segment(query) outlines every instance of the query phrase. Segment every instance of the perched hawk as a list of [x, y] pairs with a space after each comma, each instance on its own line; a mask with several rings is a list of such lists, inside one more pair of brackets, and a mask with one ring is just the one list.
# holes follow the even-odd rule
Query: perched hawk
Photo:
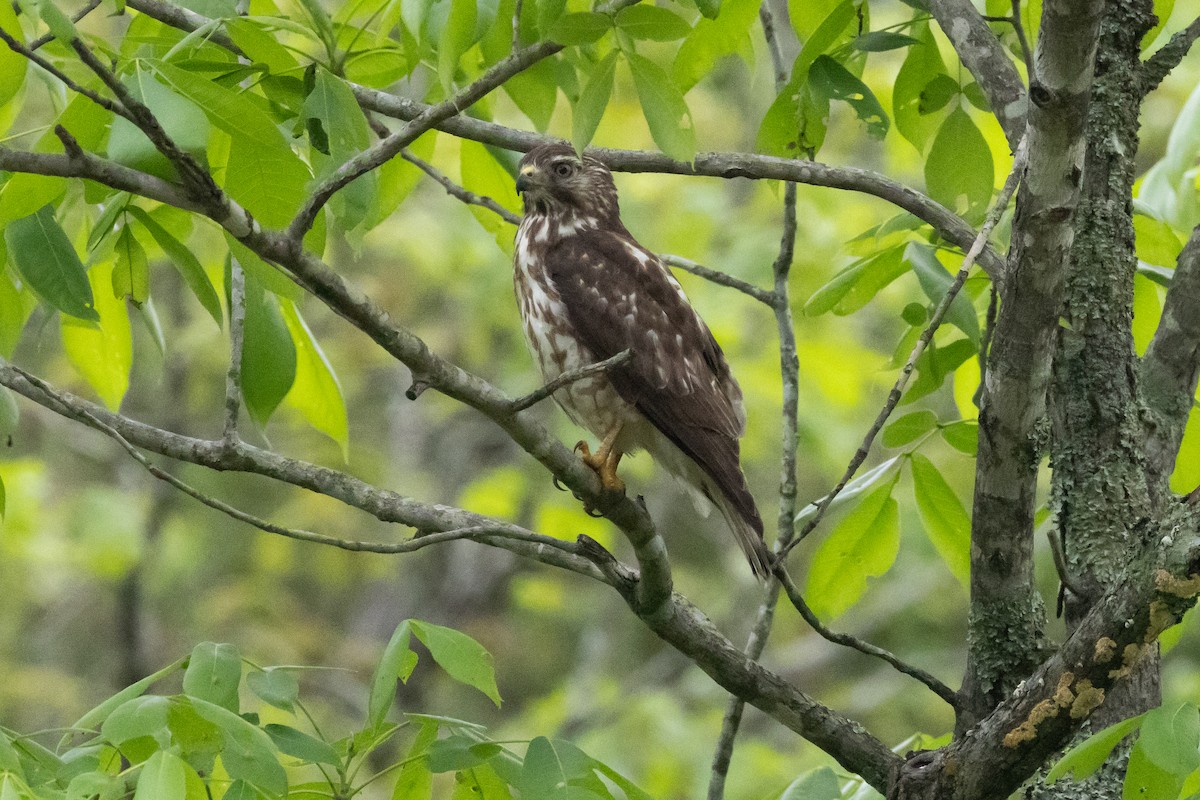
[[581, 441], [577, 447], [609, 491], [625, 488], [615, 471], [623, 453], [643, 449], [688, 487], [703, 513], [713, 504], [720, 510], [757, 576], [769, 575], [771, 559], [763, 540], [763, 524], [739, 464], [739, 439], [746, 425], [742, 394], [716, 341], [663, 263], [634, 239], [619, 218], [617, 194], [610, 170], [593, 157], [579, 157], [569, 145], [557, 142], [536, 146], [521, 162], [516, 188], [524, 197], [525, 215], [516, 237], [514, 281], [527, 341], [546, 380], [630, 350], [633, 358], [605, 373], [577, 381], [556, 391], [554, 397], [567, 414], [601, 441], [595, 454]]

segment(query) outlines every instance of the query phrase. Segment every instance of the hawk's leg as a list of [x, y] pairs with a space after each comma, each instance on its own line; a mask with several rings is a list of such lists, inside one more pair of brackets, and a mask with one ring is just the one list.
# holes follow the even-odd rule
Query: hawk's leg
[[617, 474], [617, 468], [623, 454], [614, 444], [622, 429], [622, 423], [616, 423], [605, 436], [597, 452], [593, 454], [586, 442], [582, 440], [576, 444], [575, 450], [581, 453], [582, 460], [599, 475], [603, 488], [607, 491], [624, 492], [626, 486]]

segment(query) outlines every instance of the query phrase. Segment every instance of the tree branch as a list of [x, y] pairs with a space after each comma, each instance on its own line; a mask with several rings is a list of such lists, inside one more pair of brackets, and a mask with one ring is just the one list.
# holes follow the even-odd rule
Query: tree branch
[[1200, 35], [1200, 17], [1197, 17], [1185, 28], [1175, 33], [1167, 43], [1148, 58], [1142, 65], [1139, 80], [1140, 89], [1143, 97], [1155, 89], [1161, 82], [1184, 58]]
[[491, 67], [478, 79], [448, 99], [432, 106], [427, 106], [400, 129], [347, 161], [314, 189], [288, 228], [288, 237], [298, 245], [311, 227], [317, 214], [336, 192], [360, 176], [377, 168], [410, 144], [423, 133], [448, 118], [458, 115], [509, 79], [549, 56], [562, 50], [562, 46], [552, 42], [542, 42], [514, 53]]
[[1029, 109], [1025, 90], [1020, 77], [1001, 42], [993, 33], [984, 19], [969, 0], [930, 0], [929, 9], [952, 44], [960, 59], [975, 78], [985, 95], [1011, 146], [1015, 149], [1023, 134]]
[[1200, 226], [1196, 226], [1179, 256], [1171, 285], [1167, 293], [1158, 327], [1140, 364], [1140, 385], [1142, 398], [1154, 418], [1145, 446], [1147, 469], [1154, 478], [1150, 485], [1160, 484], [1172, 472], [1188, 418], [1192, 409], [1200, 370]]
[[830, 642], [851, 648], [865, 654], [885, 661], [899, 672], [918, 680], [953, 708], [957, 705], [957, 694], [934, 676], [924, 670], [907, 664], [888, 651], [848, 634], [835, 632], [825, 626], [810, 609], [798, 588], [784, 568], [780, 566], [776, 571], [775, 576], [780, 582], [789, 600], [809, 625], [821, 636]]
[[[369, 485], [344, 473], [278, 455], [240, 442], [230, 449], [224, 442], [196, 439], [165, 431], [111, 412], [52, 386], [14, 365], [0, 363], [0, 384], [57, 414], [92, 427], [117, 441], [153, 474], [212, 507], [269, 532], [346, 549], [383, 553], [405, 553], [448, 539], [469, 538], [602, 581], [603, 577], [590, 561], [577, 555], [575, 543], [541, 535], [464, 510], [442, 505], [430, 505]], [[428, 533], [406, 542], [392, 544], [357, 542], [272, 525], [197, 492], [153, 465], [135, 450], [139, 447], [174, 459], [220, 471], [234, 471], [257, 474], [338, 500], [388, 523], [399, 523]], [[429, 538], [453, 531], [455, 535]]]
[[632, 350], [626, 349], [602, 361], [563, 373], [538, 389], [522, 397], [510, 401], [509, 412], [515, 414], [532, 406], [551, 396], [559, 389], [583, 379], [608, 371], [631, 360], [633, 356]]
[[120, 105], [97, 93], [79, 84], [59, 69], [52, 63], [34, 51], [33, 47], [27, 47], [0, 26], [0, 39], [14, 52], [24, 57], [57, 79], [68, 89], [90, 100], [97, 105], [112, 113], [123, 117], [133, 122], [131, 114]]
[[775, 302], [775, 293], [760, 288], [748, 282], [723, 272], [706, 267], [686, 258], [674, 255], [663, 255], [659, 258], [667, 265], [698, 276], [715, 284], [734, 289], [747, 295], [760, 302], [773, 307]]
[[427, 162], [413, 154], [408, 149], [401, 149], [400, 156], [417, 167], [442, 186], [448, 194], [467, 204], [480, 206], [493, 212], [512, 225], [519, 225], [521, 217], [501, 205], [493, 198], [476, 194], [455, 183], [451, 179]]
[[230, 355], [226, 381], [225, 418], [223, 440], [227, 447], [234, 447], [239, 440], [238, 427], [242, 386], [241, 374], [244, 342], [245, 302], [245, 274], [239, 262], [231, 256], [229, 297]]

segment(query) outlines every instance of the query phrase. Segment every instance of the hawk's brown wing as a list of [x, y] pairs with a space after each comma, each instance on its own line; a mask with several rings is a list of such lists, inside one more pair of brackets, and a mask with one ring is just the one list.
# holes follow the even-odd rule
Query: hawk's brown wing
[[705, 325], [686, 300], [660, 260], [623, 233], [591, 229], [561, 239], [545, 253], [545, 269], [558, 290], [577, 337], [599, 361], [629, 348], [634, 358], [608, 373], [615, 390], [710, 476], [740, 514], [761, 535], [762, 523], [740, 468], [738, 438], [744, 429], [744, 414], [740, 406], [740, 394], [720, 348]]

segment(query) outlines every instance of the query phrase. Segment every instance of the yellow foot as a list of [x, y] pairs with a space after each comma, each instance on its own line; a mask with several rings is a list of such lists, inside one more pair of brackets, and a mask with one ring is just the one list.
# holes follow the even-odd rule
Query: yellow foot
[[574, 450], [581, 454], [581, 460], [590, 468], [597, 473], [601, 480], [602, 486], [606, 491], [624, 493], [625, 485], [617, 474], [617, 467], [622, 455], [610, 449], [607, 453], [603, 447], [596, 454], [592, 454], [586, 441], [580, 440], [575, 446]]

